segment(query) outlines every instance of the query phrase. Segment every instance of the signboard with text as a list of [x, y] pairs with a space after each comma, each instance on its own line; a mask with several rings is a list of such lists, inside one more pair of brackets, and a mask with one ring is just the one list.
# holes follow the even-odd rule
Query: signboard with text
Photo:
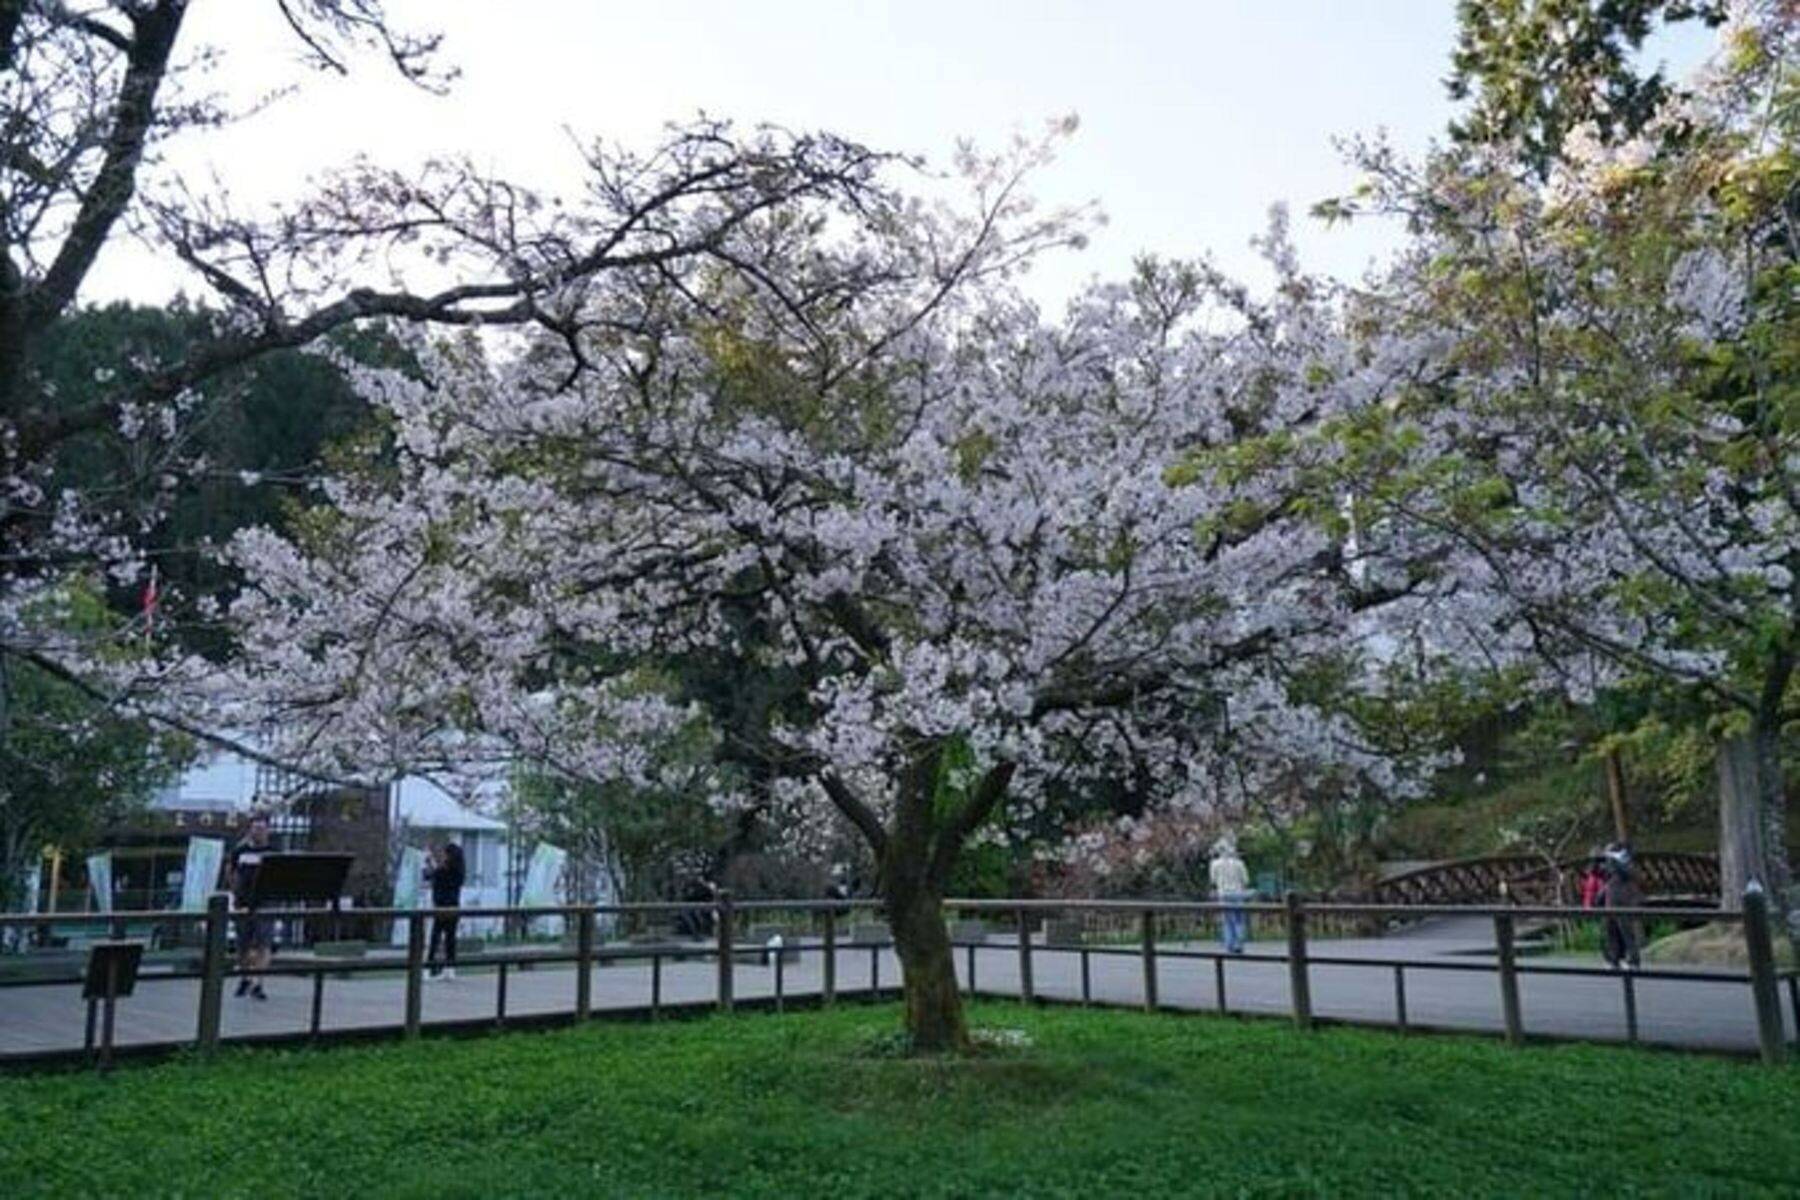
[[183, 876], [180, 907], [184, 911], [201, 911], [205, 909], [208, 897], [218, 885], [224, 854], [224, 842], [220, 839], [193, 837], [188, 842]]
[[[521, 893], [520, 905], [527, 908], [549, 906], [559, 903], [556, 891], [566, 863], [567, 855], [565, 851], [547, 843], [539, 843], [535, 848], [527, 870]], [[560, 917], [533, 919], [532, 925], [552, 935], [560, 933], [563, 924]]]
[[97, 911], [110, 911], [112, 907], [112, 861], [110, 852], [89, 856], [86, 861], [90, 886], [95, 899], [95, 907]]
[[[406, 847], [402, 849], [394, 883], [392, 907], [398, 909], [411, 909], [419, 906], [425, 861], [423, 851], [415, 847]], [[391, 939], [394, 944], [404, 944], [408, 935], [405, 921], [395, 920]]]

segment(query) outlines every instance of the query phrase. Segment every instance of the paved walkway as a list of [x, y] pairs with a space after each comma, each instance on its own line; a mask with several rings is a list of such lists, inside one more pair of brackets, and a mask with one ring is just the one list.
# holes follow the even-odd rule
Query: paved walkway
[[[1317, 940], [1309, 948], [1315, 960], [1309, 974], [1314, 1014], [1320, 1018], [1389, 1025], [1397, 1022], [1396, 968], [1366, 961], [1401, 958], [1407, 1022], [1412, 1027], [1489, 1032], [1503, 1029], [1498, 982], [1477, 930], [1420, 931], [1403, 937]], [[1280, 1015], [1291, 1013], [1288, 964], [1278, 958], [1284, 943], [1254, 943], [1246, 955], [1224, 960], [1222, 971], [1215, 959], [1179, 957], [1182, 952], [1214, 953], [1216, 943], [1177, 943], [1162, 947], [1157, 966], [1158, 1005], [1170, 1009]], [[1679, 970], [1671, 976], [1632, 979], [1641, 1041], [1670, 1046], [1748, 1052], [1757, 1047], [1753, 1005], [1747, 984], [1687, 978]], [[1616, 975], [1532, 974], [1537, 968], [1593, 967], [1591, 961], [1524, 958], [1519, 989], [1527, 1035], [1614, 1041], [1628, 1038], [1624, 979]], [[85, 1006], [74, 984], [0, 988], [0, 1059], [78, 1050], [84, 1042]], [[120, 1001], [115, 1036], [123, 1046], [190, 1043], [197, 1032], [197, 980], [141, 978], [136, 996]], [[405, 982], [399, 971], [324, 980], [321, 1028], [332, 1032], [399, 1027], [404, 1017]], [[292, 976], [271, 978], [267, 1002], [225, 997], [222, 1030], [226, 1039], [305, 1034], [311, 1025], [312, 980]], [[426, 1025], [494, 1020], [501, 976], [492, 966], [466, 970], [459, 980], [425, 984], [421, 1018]], [[506, 972], [507, 1016], [530, 1017], [573, 1013], [576, 990], [573, 964], [548, 964]], [[1087, 993], [1095, 1003], [1140, 1007], [1144, 999], [1143, 961], [1135, 946], [1087, 952]], [[592, 969], [592, 1006], [596, 1012], [646, 1009], [652, 1002], [652, 967], [646, 961], [620, 961]], [[839, 947], [837, 976], [840, 995], [866, 995], [876, 983], [890, 993], [901, 977], [892, 952]], [[660, 1003], [669, 1006], [709, 1005], [716, 999], [717, 969], [712, 961], [664, 961], [660, 968]], [[1081, 953], [1033, 946], [1033, 979], [1038, 997], [1079, 1002], [1083, 996]], [[996, 939], [975, 950], [975, 989], [983, 995], [1020, 995], [1018, 946]], [[800, 962], [784, 964], [779, 980], [783, 997], [818, 996], [822, 990], [822, 953], [810, 946]], [[742, 961], [734, 967], [734, 991], [740, 1001], [774, 998], [778, 973], [770, 966]], [[1794, 1037], [1793, 995], [1784, 984], [1783, 1005], [1789, 1036]], [[967, 988], [970, 950], [956, 951], [958, 978]]]

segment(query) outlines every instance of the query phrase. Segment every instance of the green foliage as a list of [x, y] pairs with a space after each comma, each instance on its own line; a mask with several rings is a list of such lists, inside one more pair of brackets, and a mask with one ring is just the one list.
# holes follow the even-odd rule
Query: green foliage
[[938, 753], [936, 774], [933, 785], [932, 807], [935, 818], [940, 822], [948, 822], [968, 804], [977, 781], [977, 765], [973, 749], [967, 737], [961, 734], [956, 734], [945, 739]]
[[[1617, 748], [1623, 758], [1632, 841], [1639, 849], [1713, 853], [1717, 848], [1715, 740], [1703, 724], [1684, 721], [1674, 713], [1636, 708], [1615, 693], [1590, 710], [1544, 707], [1512, 713], [1497, 728], [1499, 737], [1472, 737], [1466, 763], [1441, 778], [1433, 800], [1400, 810], [1382, 832], [1382, 850], [1387, 857], [1429, 859], [1471, 857], [1506, 852], [1530, 852], [1563, 837], [1569, 855], [1580, 854], [1614, 836], [1603, 765], [1604, 755]], [[1790, 734], [1787, 747], [1790, 840], [1800, 835], [1800, 738]]]
[[1430, 859], [1472, 857], [1527, 849], [1508, 843], [1508, 831], [1524, 829], [1550, 821], [1582, 820], [1573, 852], [1585, 852], [1592, 840], [1605, 840], [1611, 827], [1601, 773], [1594, 763], [1570, 759], [1565, 751], [1551, 758], [1532, 760], [1509, 745], [1484, 759], [1485, 770], [1448, 783], [1434, 802], [1412, 806], [1396, 816], [1383, 838], [1386, 853], [1392, 857]]
[[[728, 414], [755, 413], [824, 447], [882, 442], [900, 432], [883, 369], [870, 364], [829, 390], [818, 387], [815, 379], [821, 364], [792, 358], [789, 351], [727, 319], [699, 334], [700, 344], [708, 355], [715, 406], [722, 419]], [[984, 450], [978, 441], [965, 446], [961, 464], [965, 470], [978, 469]]]
[[1517, 141], [1528, 163], [1546, 175], [1573, 129], [1589, 124], [1607, 144], [1634, 136], [1654, 118], [1672, 93], [1660, 70], [1640, 75], [1632, 59], [1657, 25], [1699, 20], [1714, 26], [1724, 21], [1728, 6], [1721, 0], [1459, 0], [1459, 34], [1447, 86], [1453, 99], [1475, 101], [1451, 131], [1460, 142], [1479, 144]]
[[721, 824], [703, 798], [677, 792], [636, 788], [622, 783], [602, 785], [572, 782], [546, 773], [524, 772], [515, 778], [511, 816], [535, 836], [597, 860], [610, 853], [618, 868], [621, 898], [635, 902], [677, 898], [684, 867], [693, 872], [695, 859], [704, 857], [721, 837]]
[[[302, 506], [305, 481], [322, 467], [331, 446], [371, 430], [369, 409], [335, 365], [316, 354], [284, 350], [207, 383], [177, 428], [181, 450], [204, 458], [205, 470], [178, 473], [178, 482], [159, 521], [139, 541], [160, 566], [171, 629], [209, 653], [223, 650], [215, 638], [184, 621], [190, 601], [234, 588], [236, 580], [203, 548], [227, 540], [236, 530], [261, 524], [281, 529]], [[155, 364], [178, 361], [211, 325], [210, 315], [179, 300], [165, 309], [120, 304], [80, 311], [53, 326], [35, 351], [46, 391], [55, 406], [79, 407], [116, 389], [128, 387]], [[56, 452], [54, 485], [100, 495], [128, 517], [158, 508], [163, 473], [170, 468], [147, 443], [108, 428], [64, 443]], [[332, 339], [333, 348], [368, 363], [396, 363], [398, 351], [380, 331], [344, 331]], [[133, 609], [136, 593], [111, 597], [117, 608]]]
[[1788, 1195], [1800, 1166], [1800, 1094], [1790, 1075], [1719, 1059], [1586, 1046], [1510, 1050], [1495, 1041], [1327, 1028], [1301, 1037], [1283, 1023], [975, 1004], [972, 1022], [1023, 1029], [1035, 1046], [958, 1060], [875, 1053], [897, 1010], [852, 1006], [822, 1013], [704, 1019], [651, 1026], [599, 1023], [568, 1031], [312, 1052], [259, 1050], [116, 1073], [0, 1078], [0, 1194], [20, 1198], [57, 1195], [768, 1196], [1428, 1195], [1507, 1196], [1581, 1193], [1603, 1171], [1606, 1191], [1626, 1195]]
[[[1330, 492], [1356, 494], [1358, 527], [1379, 543], [1383, 521], [1429, 502], [1430, 518], [1510, 563], [1554, 560], [1574, 533], [1619, 531], [1622, 511], [1677, 509], [1708, 514], [1722, 531], [1775, 561], [1781, 544], [1765, 514], [1791, 512], [1791, 450], [1800, 427], [1800, 301], [1792, 238], [1800, 75], [1778, 52], [1783, 17], [1768, 7], [1734, 30], [1728, 61], [1708, 78], [1704, 103], [1675, 106], [1660, 76], [1639, 77], [1632, 56], [1658, 24], [1719, 21], [1724, 5], [1680, 0], [1471, 0], [1463, 5], [1452, 92], [1474, 101], [1455, 131], [1462, 145], [1413, 168], [1378, 150], [1360, 157], [1369, 174], [1357, 194], [1329, 207], [1326, 216], [1406, 212], [1421, 250], [1386, 295], [1368, 297], [1353, 326], [1455, 330], [1452, 370], [1332, 429], [1345, 472]], [[1441, 858], [1612, 836], [1600, 760], [1617, 751], [1626, 766], [1633, 832], [1646, 845], [1708, 850], [1717, 739], [1800, 714], [1800, 677], [1789, 672], [1800, 634], [1786, 589], [1745, 570], [1711, 581], [1619, 552], [1621, 568], [1535, 617], [1552, 657], [1567, 629], [1591, 631], [1591, 611], [1617, 608], [1668, 647], [1727, 664], [1721, 687], [1698, 686], [1653, 656], [1616, 655], [1629, 675], [1587, 709], [1539, 704], [1519, 681], [1497, 681], [1495, 709], [1423, 695], [1378, 720], [1426, 731], [1439, 725], [1464, 747], [1465, 765], [1440, 779], [1439, 802], [1403, 816], [1389, 832], [1389, 852]], [[1730, 295], [1747, 283], [1749, 303], [1710, 323], [1689, 322], [1683, 263], [1732, 263]], [[1424, 454], [1417, 416], [1449, 413], [1490, 431], [1519, 430], [1518, 441], [1466, 439], [1444, 453]], [[1570, 132], [1584, 124], [1605, 145], [1643, 139], [1619, 155], [1568, 155], [1570, 172], [1542, 187]], [[1791, 775], [1797, 762], [1791, 733], [1783, 751]], [[1490, 681], [1462, 684], [1478, 702]]]
[[946, 885], [946, 893], [951, 896], [966, 898], [1002, 898], [1018, 894], [1020, 881], [1016, 877], [1018, 864], [1009, 848], [992, 842], [980, 842], [965, 845], [958, 857]]
[[[23, 659], [0, 659], [0, 912], [17, 908], [21, 876], [47, 846], [81, 847], [110, 824], [140, 808], [191, 759], [193, 748], [187, 739], [157, 730], [146, 722], [118, 712], [85, 691]], [[77, 583], [64, 590], [53, 612], [41, 617], [69, 632], [105, 632], [115, 624], [94, 591]], [[116, 658], [130, 654], [128, 644], [119, 644], [109, 652]]]

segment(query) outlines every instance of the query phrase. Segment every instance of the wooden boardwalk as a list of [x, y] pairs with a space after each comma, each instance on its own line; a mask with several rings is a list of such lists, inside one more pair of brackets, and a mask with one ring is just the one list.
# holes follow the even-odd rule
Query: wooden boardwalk
[[[1315, 941], [1314, 956], [1347, 959], [1407, 957], [1403, 981], [1407, 1021], [1412, 1027], [1490, 1033], [1504, 1029], [1496, 973], [1466, 968], [1482, 961], [1453, 939], [1387, 939]], [[1758, 1045], [1753, 1005], [1748, 984], [1683, 978], [1637, 978], [1633, 982], [1639, 1041], [1666, 1046], [1752, 1054]], [[1219, 995], [1220, 970], [1213, 960], [1158, 956], [1157, 1001], [1163, 1009], [1281, 1015], [1291, 1012], [1288, 965], [1255, 945], [1249, 954], [1223, 962], [1224, 996]], [[1528, 1036], [1618, 1041], [1628, 1038], [1623, 979], [1615, 975], [1524, 975], [1519, 982]], [[73, 983], [0, 988], [0, 1061], [80, 1051], [84, 1040], [86, 1007]], [[119, 1002], [115, 1037], [121, 1047], [191, 1044], [197, 1032], [198, 980], [142, 977], [136, 995]], [[1389, 965], [1314, 964], [1309, 968], [1313, 1010], [1317, 1018], [1386, 1026], [1397, 1023], [1396, 971]], [[405, 979], [396, 971], [324, 979], [320, 1025], [327, 1034], [401, 1028], [405, 1010]], [[221, 1032], [227, 1041], [305, 1035], [310, 1029], [314, 983], [298, 975], [270, 977], [267, 1002], [235, 997], [228, 979]], [[422, 992], [422, 1023], [428, 1027], [493, 1022], [499, 1010], [501, 976], [496, 967], [475, 965], [454, 981], [426, 982]], [[506, 1018], [542, 1019], [574, 1014], [577, 990], [574, 964], [543, 964], [506, 971]], [[652, 966], [635, 959], [598, 965], [591, 970], [591, 1005], [596, 1014], [645, 1011], [652, 1003]], [[1134, 948], [1086, 955], [1087, 993], [1095, 1003], [1137, 1007], [1144, 1003], [1144, 963]], [[719, 969], [713, 960], [662, 961], [657, 982], [663, 1007], [706, 1007], [716, 1002]], [[867, 996], [874, 984], [891, 994], [901, 978], [892, 952], [840, 946], [836, 986], [843, 997]], [[1084, 956], [1075, 951], [1033, 946], [1033, 982], [1039, 999], [1081, 1001]], [[1019, 950], [1010, 940], [995, 940], [975, 950], [975, 990], [982, 995], [1019, 996]], [[823, 952], [810, 945], [799, 962], [784, 964], [779, 982], [784, 999], [820, 996]], [[775, 968], [742, 960], [733, 966], [733, 991], [738, 1001], [771, 1002], [777, 991]], [[1790, 1038], [1796, 1035], [1792, 990], [1784, 983], [1783, 1008]], [[956, 951], [959, 980], [968, 987], [969, 951]], [[1170, 945], [1164, 951], [1216, 950], [1216, 945]], [[1551, 964], [1534, 958], [1525, 967]]]

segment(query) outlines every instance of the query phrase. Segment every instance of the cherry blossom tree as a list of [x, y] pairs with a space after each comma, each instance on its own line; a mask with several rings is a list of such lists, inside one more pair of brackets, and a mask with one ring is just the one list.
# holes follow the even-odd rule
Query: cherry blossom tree
[[768, 796], [720, 795], [721, 804], [781, 803], [803, 822], [850, 824], [870, 846], [905, 977], [907, 1028], [921, 1050], [967, 1044], [940, 901], [962, 847], [991, 830], [1009, 802], [1058, 778], [1141, 772], [1163, 803], [1200, 809], [1221, 803], [1219, 747], [1250, 764], [1261, 744], [1282, 758], [1394, 781], [1392, 765], [1338, 715], [1296, 701], [1295, 681], [1312, 662], [1353, 660], [1357, 621], [1407, 587], [1363, 588], [1347, 569], [1337, 506], [1315, 506], [1305, 457], [1238, 455], [1239, 439], [1274, 440], [1392, 387], [1395, 362], [1350, 357], [1322, 290], [1299, 273], [1279, 219], [1265, 246], [1282, 284], [1262, 302], [1203, 265], [1145, 262], [1130, 282], [1094, 288], [1053, 323], [1008, 286], [1014, 268], [1069, 235], [1067, 223], [1031, 214], [1020, 190], [1025, 159], [964, 157], [968, 203], [950, 209], [916, 202], [874, 220], [818, 222], [785, 215], [748, 223], [733, 255], [599, 277], [582, 295], [585, 330], [498, 358], [469, 342], [420, 342], [415, 372], [360, 372], [364, 394], [392, 423], [394, 446], [364, 471], [336, 480], [316, 528], [292, 542], [263, 531], [240, 537], [235, 553], [254, 586], [236, 605], [254, 692], [274, 703], [291, 738], [283, 752], [363, 763], [418, 754], [429, 731], [451, 725], [578, 778], [650, 778], [661, 733], [689, 727], [695, 711], [654, 681], [648, 665], [678, 654], [714, 653], [793, 678], [797, 697], [757, 731], [729, 730], [766, 763]]
[[[137, 682], [93, 679], [91, 669], [108, 661], [104, 647], [75, 645], [57, 627], [29, 620], [72, 580], [134, 593], [144, 582], [143, 538], [173, 497], [206, 472], [190, 437], [233, 372], [275, 351], [302, 347], [361, 323], [389, 322], [457, 329], [533, 329], [575, 347], [587, 331], [586, 279], [702, 259], [729, 270], [727, 242], [749, 221], [807, 199], [874, 214], [888, 203], [871, 185], [883, 156], [834, 136], [740, 129], [709, 119], [671, 129], [661, 144], [643, 152], [595, 141], [586, 151], [587, 185], [578, 198], [555, 198], [451, 158], [408, 172], [360, 161], [324, 178], [313, 192], [271, 207], [246, 209], [223, 184], [208, 190], [174, 168], [163, 154], [171, 139], [197, 140], [224, 123], [255, 116], [212, 91], [211, 70], [232, 48], [206, 46], [207, 19], [185, 0], [0, 0], [0, 349], [0, 651], [119, 702], [163, 684], [156, 670]], [[144, 242], [167, 263], [185, 268], [203, 307], [181, 347], [149, 347], [97, 368], [80, 389], [57, 388], [48, 354], [54, 328], [77, 307], [104, 247], [127, 236]], [[424, 88], [450, 84], [436, 36], [399, 28], [379, 0], [266, 0], [311, 68], [338, 75], [373, 56]], [[121, 475], [77, 488], [54, 470], [59, 454], [94, 440], [120, 446]]]

